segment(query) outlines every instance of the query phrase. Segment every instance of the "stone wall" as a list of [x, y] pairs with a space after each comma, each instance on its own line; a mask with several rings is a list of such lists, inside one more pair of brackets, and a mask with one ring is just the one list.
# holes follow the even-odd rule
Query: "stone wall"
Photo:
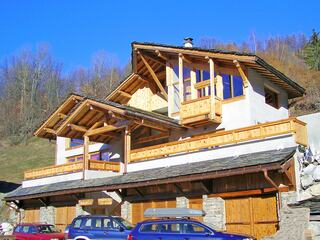
[[179, 208], [188, 208], [189, 206], [189, 199], [185, 197], [177, 197], [176, 200], [176, 207]]
[[49, 207], [40, 207], [40, 222], [42, 222], [50, 224], [55, 224], [55, 207], [51, 206], [47, 206]]
[[206, 215], [203, 220], [204, 220], [204, 224], [205, 223], [213, 228], [213, 229], [222, 231], [227, 229], [226, 228], [226, 224], [225, 207], [225, 203], [223, 199], [218, 197], [219, 198], [211, 198], [206, 195], [203, 195], [203, 210], [205, 211]]
[[121, 204], [121, 217], [129, 221], [130, 222], [132, 222], [132, 204], [126, 201]]

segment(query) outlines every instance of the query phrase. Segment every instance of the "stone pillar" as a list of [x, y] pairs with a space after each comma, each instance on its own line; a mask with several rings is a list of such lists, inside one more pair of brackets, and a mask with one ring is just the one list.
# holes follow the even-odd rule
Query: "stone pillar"
[[40, 222], [42, 222], [50, 224], [55, 224], [55, 208], [53, 206], [50, 206], [46, 207], [40, 207]]
[[291, 191], [289, 192], [282, 192], [280, 193], [281, 199], [281, 208], [287, 207], [289, 203], [293, 203], [297, 201], [297, 192], [295, 191]]
[[78, 204], [76, 204], [76, 216], [83, 215], [89, 215], [89, 213], [83, 209], [83, 207]]
[[226, 226], [225, 207], [225, 203], [223, 199], [219, 197], [217, 197], [211, 198], [206, 195], [203, 195], [203, 210], [205, 211], [206, 215], [203, 220], [204, 220], [204, 223], [212, 227], [213, 229], [223, 231], [221, 230], [226, 230]]
[[132, 222], [132, 204], [130, 202], [124, 201], [121, 205], [121, 217], [129, 221], [130, 222]]
[[176, 200], [176, 207], [179, 208], [188, 208], [189, 206], [189, 199], [188, 199], [185, 197], [177, 197]]

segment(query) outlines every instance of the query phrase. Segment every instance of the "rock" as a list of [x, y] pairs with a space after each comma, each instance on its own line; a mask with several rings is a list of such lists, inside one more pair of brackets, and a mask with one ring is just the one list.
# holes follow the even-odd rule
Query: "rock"
[[302, 174], [303, 175], [312, 175], [314, 171], [316, 168], [316, 166], [312, 164], [309, 164], [308, 166], [303, 169]]
[[312, 176], [315, 181], [319, 181], [320, 179], [320, 165], [317, 165], [312, 174]]
[[313, 183], [313, 179], [311, 175], [302, 175], [301, 178], [301, 184], [303, 188], [304, 189], [305, 189], [312, 185]]
[[310, 193], [314, 196], [320, 196], [320, 183], [316, 184], [310, 187], [309, 189]]

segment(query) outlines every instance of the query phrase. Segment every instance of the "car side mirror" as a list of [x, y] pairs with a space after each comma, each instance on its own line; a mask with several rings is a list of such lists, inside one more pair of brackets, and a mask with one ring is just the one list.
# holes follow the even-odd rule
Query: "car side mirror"
[[121, 231], [122, 233], [125, 229], [121, 226], [119, 228], [120, 233]]

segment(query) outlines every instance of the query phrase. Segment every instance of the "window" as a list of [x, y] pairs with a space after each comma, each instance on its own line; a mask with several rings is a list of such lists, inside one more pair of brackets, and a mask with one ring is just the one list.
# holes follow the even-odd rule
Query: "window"
[[145, 224], [140, 228], [140, 232], [156, 232], [158, 228], [158, 224]]
[[104, 218], [103, 220], [103, 224], [104, 228], [110, 229], [114, 228], [113, 227], [111, 219], [107, 218]]
[[276, 108], [279, 108], [278, 101], [278, 94], [272, 90], [268, 88], [265, 87], [264, 89], [265, 93], [265, 103], [267, 103], [267, 104]]
[[160, 232], [165, 233], [180, 233], [180, 224], [161, 224], [160, 228]]
[[185, 233], [202, 233], [202, 234], [210, 232], [207, 229], [199, 225], [195, 224], [184, 224], [184, 229]]
[[223, 90], [223, 98], [226, 99], [235, 97], [244, 95], [243, 94], [243, 81], [241, 77], [236, 75], [222, 74]]
[[80, 227], [82, 223], [82, 219], [79, 219], [75, 220], [75, 221], [73, 225], [73, 228], [80, 228]]
[[93, 219], [89, 218], [87, 220], [86, 218], [85, 227], [90, 228], [92, 227], [92, 220]]
[[102, 219], [100, 218], [96, 218], [95, 221], [95, 228], [102, 228]]
[[[210, 72], [206, 70], [201, 70], [197, 69], [196, 72], [196, 82], [198, 83], [204, 81], [210, 80]], [[208, 86], [206, 91], [206, 88], [198, 89], [197, 94], [198, 98], [203, 97], [207, 95], [208, 97], [210, 94], [210, 86]], [[207, 94], [206, 92], [207, 90]]]
[[83, 160], [83, 155], [79, 155], [70, 157], [67, 158], [68, 162], [72, 162], [81, 161]]
[[23, 226], [22, 232], [24, 233], [28, 233], [30, 228], [29, 226]]
[[70, 146], [68, 147], [75, 147], [83, 145], [84, 142], [83, 139], [70, 139]]

